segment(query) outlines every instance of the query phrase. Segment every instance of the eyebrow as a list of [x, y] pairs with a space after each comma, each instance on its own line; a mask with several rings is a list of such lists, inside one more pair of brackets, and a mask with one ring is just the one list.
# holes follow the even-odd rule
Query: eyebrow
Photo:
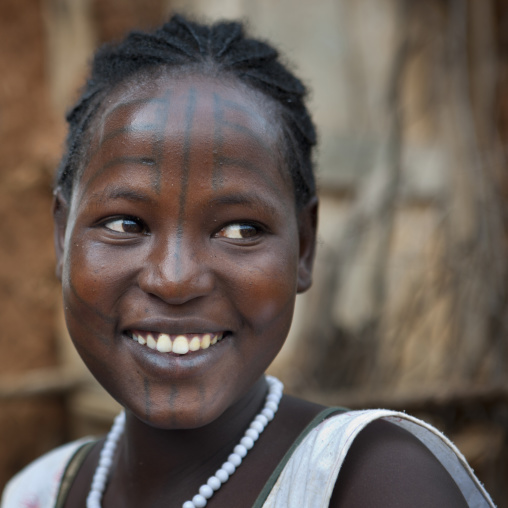
[[[147, 167], [153, 171], [157, 172], [156, 161], [149, 157], [142, 156], [138, 157], [132, 157], [124, 156], [122, 157], [117, 157], [109, 161], [104, 164], [85, 182], [85, 186], [83, 196], [85, 195], [87, 191], [96, 179], [103, 175], [106, 171], [112, 167], [119, 165], [126, 164], [134, 164], [141, 165]], [[81, 197], [80, 201], [83, 199]]]
[[269, 201], [256, 194], [225, 194], [227, 195], [218, 196], [214, 197], [210, 202], [214, 205], [231, 206], [240, 205], [248, 205], [263, 209], [267, 209], [272, 214], [278, 213], [276, 207], [272, 205]]
[[155, 202], [151, 197], [144, 193], [119, 185], [112, 184], [106, 187], [106, 189], [102, 192], [96, 192], [92, 193], [91, 198], [98, 201], [107, 200], [126, 200], [134, 202], [139, 202], [152, 204]]

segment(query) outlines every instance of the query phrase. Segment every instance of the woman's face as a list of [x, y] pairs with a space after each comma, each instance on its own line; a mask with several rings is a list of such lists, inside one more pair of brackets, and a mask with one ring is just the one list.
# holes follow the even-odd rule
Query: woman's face
[[56, 221], [61, 241], [57, 243], [67, 325], [76, 348], [96, 378], [119, 402], [144, 421], [162, 428], [193, 428], [211, 422], [242, 397], [259, 378], [283, 345], [291, 322], [296, 292], [308, 287], [312, 260], [313, 229], [308, 209], [297, 217], [290, 176], [280, 163], [279, 134], [265, 101], [256, 93], [233, 83], [196, 76], [177, 79], [165, 77], [133, 92], [126, 86], [112, 95], [96, 122], [88, 162], [62, 219], [61, 206]]

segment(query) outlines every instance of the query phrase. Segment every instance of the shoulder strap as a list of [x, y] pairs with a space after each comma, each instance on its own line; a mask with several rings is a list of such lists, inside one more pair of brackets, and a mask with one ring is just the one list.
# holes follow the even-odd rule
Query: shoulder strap
[[347, 408], [339, 407], [331, 407], [325, 409], [316, 415], [313, 419], [304, 429], [293, 443], [275, 469], [266, 483], [253, 506], [253, 508], [261, 508], [266, 500], [282, 471], [293, 454], [294, 452], [306, 436], [318, 425], [328, 417], [339, 411], [347, 411]]
[[96, 444], [97, 440], [92, 441], [88, 442], [79, 447], [69, 461], [63, 473], [55, 505], [55, 508], [63, 508], [71, 487], [76, 476], [83, 463], [94, 445]]

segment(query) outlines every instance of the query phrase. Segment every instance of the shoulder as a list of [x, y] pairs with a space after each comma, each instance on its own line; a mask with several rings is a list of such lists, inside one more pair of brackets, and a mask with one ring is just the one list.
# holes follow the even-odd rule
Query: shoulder
[[21, 506], [40, 507], [51, 506], [54, 502], [63, 473], [69, 461], [77, 450], [90, 439], [85, 438], [62, 446], [55, 449], [42, 456], [27, 466], [9, 481], [3, 493], [0, 508], [16, 508]]
[[331, 507], [354, 508], [381, 506], [396, 506], [418, 508], [441, 506], [466, 508], [468, 504], [455, 481], [435, 455], [418, 437], [404, 428], [389, 421], [378, 419], [367, 424], [356, 436], [349, 449], [340, 471], [330, 503]]

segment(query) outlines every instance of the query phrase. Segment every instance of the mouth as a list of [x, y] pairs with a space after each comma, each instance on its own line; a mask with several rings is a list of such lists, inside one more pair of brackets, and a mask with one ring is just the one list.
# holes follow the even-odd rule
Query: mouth
[[127, 330], [125, 335], [141, 345], [157, 351], [161, 353], [173, 353], [179, 355], [183, 355], [203, 349], [207, 349], [221, 341], [229, 332], [177, 334], [173, 335], [162, 333], [134, 330]]

